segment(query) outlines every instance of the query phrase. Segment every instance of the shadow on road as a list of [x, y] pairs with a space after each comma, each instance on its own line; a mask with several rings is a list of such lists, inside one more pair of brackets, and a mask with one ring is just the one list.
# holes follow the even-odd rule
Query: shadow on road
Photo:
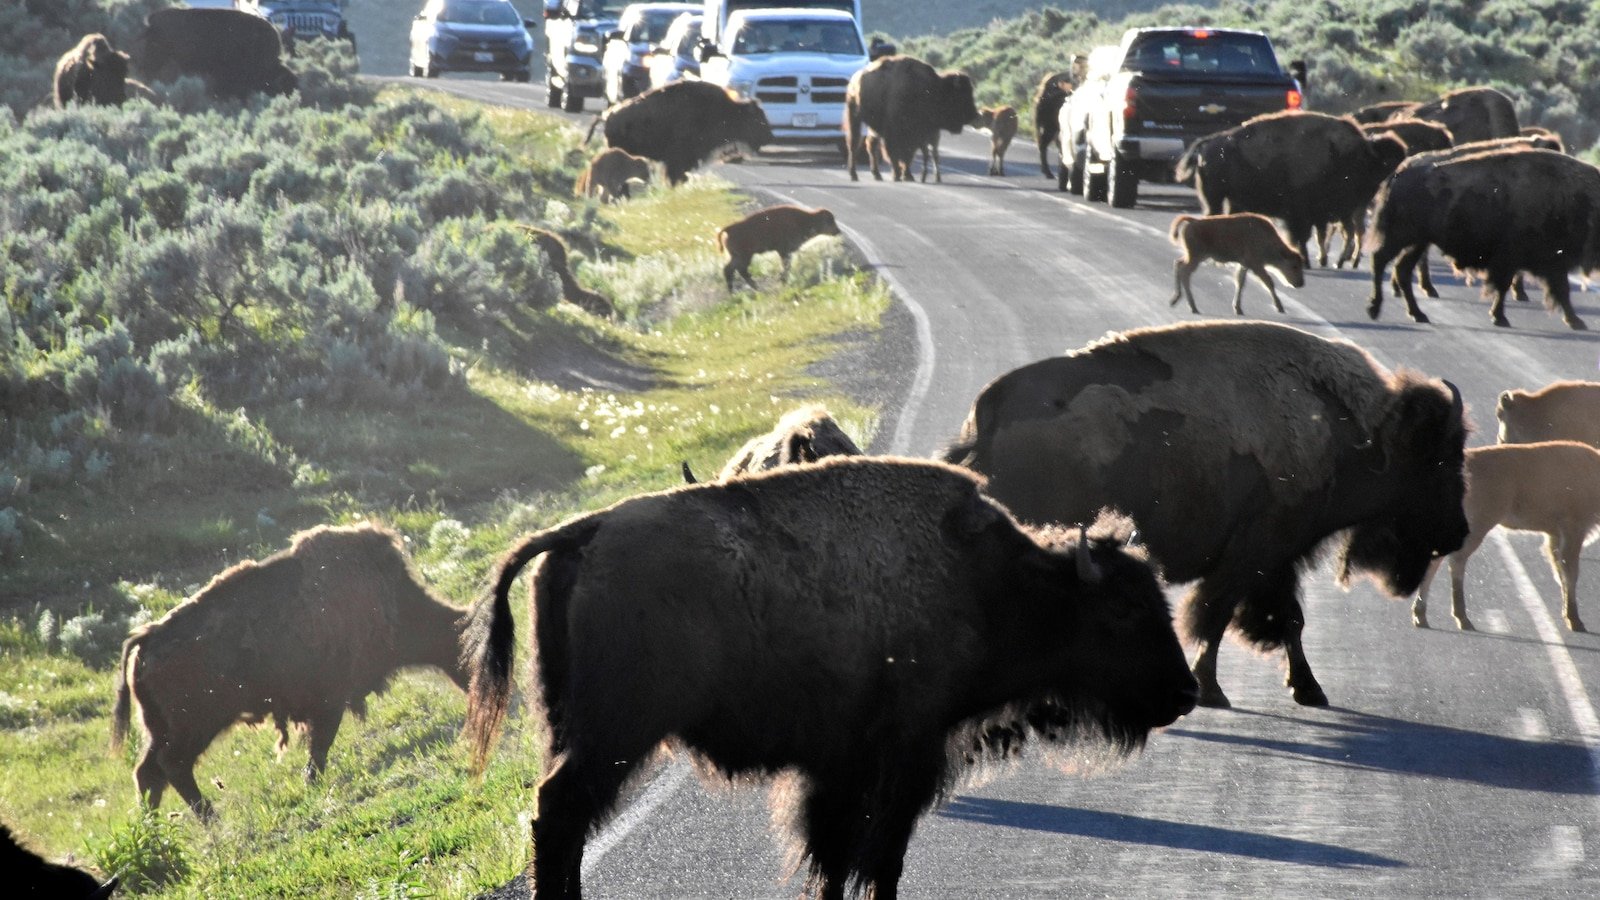
[[1391, 858], [1319, 842], [1211, 826], [1161, 820], [1118, 813], [958, 795], [939, 815], [962, 821], [1176, 849], [1219, 853], [1272, 861], [1331, 868], [1376, 867], [1388, 868], [1405, 867], [1406, 863]]

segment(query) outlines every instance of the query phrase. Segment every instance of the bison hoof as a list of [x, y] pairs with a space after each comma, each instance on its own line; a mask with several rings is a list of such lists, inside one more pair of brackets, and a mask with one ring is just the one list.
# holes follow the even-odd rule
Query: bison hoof
[[1566, 323], [1572, 330], [1582, 331], [1587, 330], [1586, 324], [1580, 318], [1574, 317], [1565, 321]]
[[1369, 303], [1367, 310], [1370, 319], [1375, 320], [1379, 318], [1382, 300], [1374, 300]]
[[1430, 320], [1427, 315], [1419, 311], [1411, 314], [1411, 317], [1414, 322], [1420, 324], [1429, 324]]
[[1440, 296], [1436, 289], [1431, 286], [1424, 287], [1424, 295], [1432, 299], [1438, 299]]
[[1318, 684], [1313, 681], [1311, 684], [1303, 686], [1292, 686], [1293, 699], [1299, 704], [1304, 706], [1323, 707], [1330, 705], [1327, 696]]
[[1413, 611], [1412, 618], [1414, 627], [1425, 629], [1431, 628], [1430, 627], [1425, 611]]
[[1509, 321], [1504, 315], [1492, 317], [1493, 324], [1495, 327], [1506, 328], [1512, 327], [1511, 326]]
[[1202, 687], [1196, 702], [1198, 706], [1205, 707], [1223, 709], [1231, 708], [1231, 702], [1219, 686], [1212, 685]]
[[1570, 631], [1582, 633], [1587, 631], [1586, 627], [1580, 619], [1574, 617], [1566, 619], [1566, 623]]
[[1477, 630], [1471, 621], [1464, 616], [1455, 617], [1455, 622], [1459, 631], [1463, 631], [1472, 632]]

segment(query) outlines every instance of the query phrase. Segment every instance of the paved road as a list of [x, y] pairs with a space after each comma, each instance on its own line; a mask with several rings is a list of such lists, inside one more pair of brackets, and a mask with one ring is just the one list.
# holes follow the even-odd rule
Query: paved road
[[[1229, 643], [1222, 652], [1221, 680], [1236, 708], [1198, 711], [1153, 737], [1143, 756], [1117, 771], [1080, 778], [1034, 759], [957, 794], [948, 806], [925, 820], [911, 847], [903, 889], [911, 897], [1258, 897], [1593, 896], [1600, 887], [1600, 638], [1566, 633], [1560, 623], [1558, 590], [1532, 536], [1486, 542], [1468, 573], [1468, 592], [1478, 634], [1456, 633], [1436, 596], [1434, 630], [1413, 629], [1405, 606], [1362, 586], [1343, 593], [1323, 568], [1306, 576], [1307, 653], [1334, 706], [1317, 711], [1296, 706], [1283, 687], [1280, 663]], [[926, 337], [921, 366], [905, 372], [903, 405], [876, 448], [928, 455], [954, 435], [974, 396], [988, 380], [1020, 364], [1081, 345], [1109, 331], [1191, 318], [1168, 305], [1175, 252], [1164, 236], [1173, 214], [1194, 205], [1184, 189], [1152, 188], [1133, 211], [1114, 211], [1057, 194], [1024, 144], [1012, 147], [1007, 178], [984, 177], [983, 143], [967, 136], [948, 142], [944, 185], [850, 183], [836, 157], [783, 151], [718, 171], [737, 182], [776, 197], [830, 207], [899, 294]], [[1476, 290], [1436, 269], [1445, 297], [1427, 306], [1434, 325], [1413, 325], [1393, 303], [1375, 323], [1364, 314], [1368, 274], [1317, 269], [1304, 290], [1285, 292], [1287, 315], [1275, 314], [1259, 284], [1246, 287], [1246, 313], [1359, 343], [1383, 362], [1453, 379], [1467, 399], [1476, 444], [1493, 441], [1498, 391], [1596, 375], [1600, 337], [1569, 331], [1536, 303], [1509, 307], [1513, 329], [1493, 329]], [[586, 888], [594, 897], [781, 897], [795, 894], [758, 790], [705, 789], [677, 762], [643, 785], [586, 858]], [[1211, 314], [1228, 315], [1232, 277], [1211, 267], [1194, 279], [1198, 302]], [[543, 105], [539, 87], [446, 81], [443, 86], [501, 100]], [[1600, 328], [1598, 295], [1578, 293], [1578, 313]], [[1595, 619], [1592, 577], [1583, 581]]]

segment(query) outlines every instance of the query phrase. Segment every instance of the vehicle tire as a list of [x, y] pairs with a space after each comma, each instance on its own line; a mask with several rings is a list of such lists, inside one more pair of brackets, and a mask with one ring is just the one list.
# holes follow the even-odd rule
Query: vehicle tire
[[532, 74], [531, 69], [525, 68], [516, 71], [515, 76], [515, 80], [519, 83], [527, 83], [531, 82]]
[[561, 108], [565, 111], [570, 113], [581, 112], [584, 106], [584, 96], [574, 91], [568, 90], [562, 99]]
[[547, 106], [550, 108], [560, 108], [563, 101], [563, 93], [561, 89], [553, 85], [553, 72], [547, 72], [546, 87], [547, 85]]
[[422, 72], [423, 77], [431, 79], [440, 77], [441, 70], [431, 58], [424, 64]]
[[1087, 165], [1087, 153], [1085, 148], [1076, 148], [1072, 156], [1070, 165], [1065, 164], [1061, 166], [1062, 177], [1067, 181], [1063, 190], [1076, 195], [1083, 195], [1085, 172]]
[[409, 73], [411, 77], [419, 78], [424, 76], [422, 68], [412, 63], [409, 67]]
[[1107, 199], [1108, 191], [1108, 173], [1104, 171], [1097, 173], [1087, 170], [1087, 164], [1082, 180], [1083, 186], [1083, 198], [1091, 202], [1103, 202]]
[[1131, 164], [1120, 160], [1115, 160], [1107, 166], [1110, 171], [1109, 200], [1110, 205], [1116, 208], [1131, 208], [1136, 205], [1139, 180], [1137, 172]]

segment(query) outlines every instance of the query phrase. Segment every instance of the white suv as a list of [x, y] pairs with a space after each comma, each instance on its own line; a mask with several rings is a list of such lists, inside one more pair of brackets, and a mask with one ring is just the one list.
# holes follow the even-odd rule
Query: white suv
[[856, 19], [841, 10], [781, 9], [737, 10], [730, 14], [721, 40], [701, 66], [701, 80], [721, 85], [742, 97], [756, 99], [764, 111], [777, 143], [840, 143], [846, 92], [850, 78], [870, 61]]

